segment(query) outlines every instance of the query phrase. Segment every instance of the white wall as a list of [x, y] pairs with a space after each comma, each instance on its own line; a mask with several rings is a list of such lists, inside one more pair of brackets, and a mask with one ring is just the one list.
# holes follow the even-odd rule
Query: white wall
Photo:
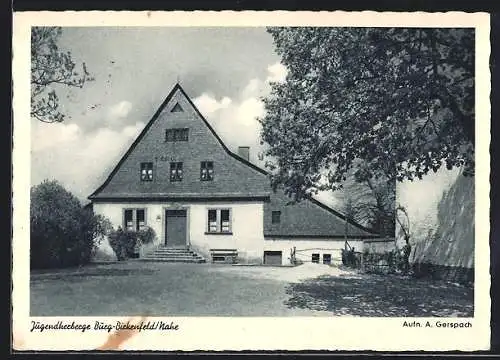
[[[437, 220], [438, 204], [442, 197], [444, 192], [448, 191], [459, 175], [460, 169], [447, 170], [444, 166], [435, 173], [431, 172], [425, 176], [420, 180], [408, 181], [397, 183], [396, 195], [397, 197], [397, 203], [405, 207], [410, 220], [411, 242], [414, 243], [425, 241], [430, 233], [434, 232], [437, 226]], [[405, 243], [400, 229], [399, 222], [396, 225], [396, 232], [398, 239], [398, 245], [402, 246]], [[405, 216], [399, 214], [402, 221], [406, 222]]]
[[[212, 202], [201, 204], [194, 204], [190, 205], [190, 238], [192, 248], [208, 258], [210, 249], [237, 249], [241, 261], [253, 262], [257, 259], [262, 257], [264, 241], [263, 234], [263, 202], [247, 202], [229, 203]], [[232, 235], [224, 235], [206, 234], [207, 226], [207, 210], [210, 208], [230, 208], [232, 221]]]
[[[154, 246], [164, 243], [164, 213], [166, 208], [187, 208], [188, 236], [188, 241], [192, 249], [198, 252], [209, 260], [210, 258], [209, 249], [238, 249], [239, 263], [262, 263], [264, 251], [282, 251], [282, 265], [290, 264], [290, 251], [295, 245], [297, 258], [305, 262], [310, 261], [313, 253], [320, 253], [320, 262], [322, 262], [323, 254], [331, 254], [332, 263], [341, 263], [341, 251], [344, 247], [344, 239], [337, 238], [317, 240], [302, 238], [288, 240], [267, 238], [264, 241], [263, 216], [263, 202], [213, 202], [204, 203], [177, 203], [173, 204], [165, 203], [150, 204], [138, 203], [94, 203], [94, 212], [108, 217], [116, 230], [117, 226], [123, 226], [123, 208], [146, 208], [146, 224], [155, 230], [157, 237]], [[206, 234], [207, 226], [207, 212], [208, 208], [231, 208], [232, 235]], [[350, 239], [349, 244], [361, 252], [363, 248], [363, 240]], [[101, 251], [112, 251], [108, 243], [101, 244]]]
[[[147, 204], [141, 203], [94, 203], [94, 212], [108, 217], [115, 229], [119, 226], [123, 226], [123, 208], [146, 208], [146, 224], [155, 230], [157, 237], [154, 246], [164, 243], [164, 213], [167, 208], [187, 208], [188, 236], [188, 241], [192, 248], [206, 257], [210, 256], [208, 251], [213, 248], [237, 248], [240, 256], [246, 259], [262, 258], [263, 248], [263, 202], [207, 202], [202, 204], [178, 203], [151, 203]], [[231, 208], [232, 235], [220, 235], [206, 234], [207, 226], [207, 212], [208, 208]], [[101, 250], [111, 249], [108, 242], [101, 244]]]
[[[323, 260], [323, 254], [331, 254], [331, 258], [332, 264], [340, 264], [342, 259], [341, 256], [341, 251], [344, 247], [345, 242], [344, 239], [335, 238], [320, 240], [313, 240], [304, 238], [300, 238], [288, 240], [280, 239], [270, 239], [266, 238], [264, 244], [264, 251], [282, 251], [282, 264], [286, 265], [290, 264], [290, 251], [295, 245], [296, 251], [296, 258], [305, 262], [310, 262], [312, 258], [313, 253], [320, 253], [320, 264]], [[363, 240], [357, 240], [349, 239], [348, 241], [351, 247], [355, 247], [356, 251], [362, 251], [363, 247]]]
[[[125, 203], [93, 203], [93, 213], [102, 215], [108, 218], [111, 222], [115, 230], [120, 226], [123, 227], [123, 209], [128, 208], [146, 208], [146, 224], [154, 230], [157, 236], [154, 243], [146, 246], [142, 250], [146, 252], [151, 250], [160, 243], [163, 235], [163, 215], [162, 215], [164, 204]], [[98, 253], [103, 253], [111, 257], [115, 256], [107, 238], [101, 244], [98, 249]], [[161, 219], [157, 219], [158, 215]]]

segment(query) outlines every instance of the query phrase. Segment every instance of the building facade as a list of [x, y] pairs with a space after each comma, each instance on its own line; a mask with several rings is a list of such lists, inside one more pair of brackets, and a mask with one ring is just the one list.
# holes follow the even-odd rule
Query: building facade
[[108, 217], [115, 226], [135, 231], [145, 226], [153, 228], [157, 236], [155, 243], [143, 248], [141, 253], [146, 254], [160, 247], [173, 248], [188, 248], [207, 258], [215, 251], [232, 250], [237, 251], [237, 261], [243, 263], [284, 265], [289, 263], [292, 252], [299, 260], [330, 263], [340, 261], [346, 238], [351, 246], [362, 250], [363, 240], [378, 237], [359, 224], [347, 221], [341, 214], [311, 197], [293, 205], [283, 191], [271, 189], [268, 172], [249, 162], [248, 147], [240, 147], [238, 155], [230, 151], [196, 107], [179, 84], [177, 84], [101, 186], [89, 196], [95, 213]]

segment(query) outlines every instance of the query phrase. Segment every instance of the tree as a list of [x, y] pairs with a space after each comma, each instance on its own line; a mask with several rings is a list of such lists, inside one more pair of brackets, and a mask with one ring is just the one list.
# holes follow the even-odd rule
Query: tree
[[372, 179], [368, 178], [358, 182], [351, 174], [343, 184], [343, 188], [340, 192], [340, 199], [344, 202], [343, 210], [345, 216], [369, 228], [374, 232], [384, 237], [395, 237], [395, 215], [396, 209], [395, 205], [396, 195], [396, 189], [395, 182], [388, 181], [387, 179]]
[[266, 165], [273, 171], [273, 185], [282, 184], [287, 192], [295, 194], [296, 198], [325, 189], [339, 190], [349, 171], [354, 171], [359, 180], [387, 178], [390, 182], [420, 178], [431, 170], [437, 171], [444, 163], [448, 169], [464, 166], [468, 175], [474, 174], [474, 33], [473, 29], [425, 28], [301, 28], [268, 28], [283, 63], [289, 71], [284, 83], [271, 83], [271, 94], [264, 99], [265, 115], [259, 119], [262, 125], [261, 140], [269, 145], [265, 153], [269, 160]]
[[405, 245], [403, 247], [402, 259], [403, 261], [403, 270], [407, 272], [410, 268], [409, 258], [412, 250], [410, 239], [411, 235], [410, 228], [410, 219], [407, 212], [406, 208], [399, 204], [396, 209], [396, 215], [395, 217], [400, 228], [400, 231], [403, 235], [405, 241]]
[[31, 188], [30, 219], [30, 258], [32, 268], [44, 268], [73, 266], [88, 263], [101, 240], [111, 229], [110, 221], [99, 215], [94, 215], [92, 211], [82, 206], [77, 198], [56, 181], [46, 181]]
[[65, 115], [60, 111], [59, 104], [59, 99], [56, 92], [57, 88], [63, 86], [82, 88], [87, 81], [93, 80], [87, 70], [85, 63], [81, 64], [81, 71], [77, 71], [75, 62], [73, 60], [70, 52], [64, 52], [59, 48], [58, 43], [63, 30], [59, 27], [32, 27], [31, 36], [31, 116], [43, 122], [51, 123], [64, 121]]

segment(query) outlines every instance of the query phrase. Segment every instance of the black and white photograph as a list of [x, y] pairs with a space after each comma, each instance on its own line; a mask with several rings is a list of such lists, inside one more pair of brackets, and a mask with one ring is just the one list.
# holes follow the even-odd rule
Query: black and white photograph
[[[108, 19], [103, 11], [101, 20], [76, 13], [65, 21], [64, 13], [45, 18], [18, 16], [19, 42], [14, 41], [14, 143], [25, 145], [14, 157], [14, 201], [24, 208], [14, 216], [14, 300], [18, 298], [19, 347], [62, 348], [72, 342], [86, 349], [153, 349], [150, 344], [172, 350], [192, 349], [377, 349], [486, 349], [489, 342], [489, 180], [489, 17], [485, 14], [437, 14], [419, 21], [383, 21], [382, 14], [360, 17], [364, 22], [356, 26], [354, 13], [344, 23], [332, 15], [318, 24], [312, 20], [286, 24], [287, 17], [258, 17], [241, 13], [239, 22], [215, 13], [206, 21], [188, 21], [189, 13], [173, 14], [129, 14], [129, 25], [116, 13]], [[406, 339], [392, 344], [384, 332]], [[219, 330], [229, 338], [211, 340]], [[16, 66], [16, 49], [24, 62]], [[221, 326], [209, 330], [208, 320]], [[375, 339], [361, 338], [374, 331]]]

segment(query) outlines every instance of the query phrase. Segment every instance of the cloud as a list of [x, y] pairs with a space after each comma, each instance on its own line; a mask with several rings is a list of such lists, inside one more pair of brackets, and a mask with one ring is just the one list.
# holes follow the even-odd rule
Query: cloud
[[71, 123], [68, 124], [64, 123], [56, 123], [50, 124], [37, 121], [33, 123], [31, 134], [31, 143], [32, 151], [39, 151], [55, 147], [62, 146], [65, 144], [73, 142], [81, 135], [81, 130], [78, 125]]
[[239, 104], [239, 105], [236, 109], [235, 113], [236, 117], [236, 121], [245, 126], [250, 126], [257, 122], [257, 118], [262, 116], [264, 113], [264, 104], [259, 99], [255, 98], [248, 98]]
[[130, 112], [132, 108], [132, 104], [128, 101], [124, 100], [112, 106], [109, 109], [109, 110], [108, 114], [111, 119], [118, 119], [125, 118]]
[[244, 100], [251, 97], [258, 97], [262, 95], [267, 89], [265, 82], [257, 78], [255, 78], [250, 80], [248, 84], [246, 85], [241, 94], [240, 98]]
[[250, 79], [239, 95], [234, 93], [231, 97], [224, 96], [219, 100], [207, 91], [193, 101], [195, 104], [208, 120], [225, 143], [232, 151], [236, 152], [239, 146], [250, 146], [250, 160], [260, 166], [264, 166], [264, 163], [258, 158], [258, 154], [263, 151], [263, 147], [260, 143], [260, 136], [261, 126], [257, 119], [265, 114], [265, 109], [261, 98], [270, 93], [270, 82], [283, 82], [287, 74], [287, 69], [281, 63], [277, 62], [267, 67], [267, 73], [265, 79], [259, 78], [254, 78]]
[[261, 125], [256, 119], [264, 115], [264, 105], [260, 98], [269, 91], [267, 83], [261, 79], [255, 78], [249, 81], [240, 94], [235, 94], [234, 99], [224, 96], [219, 101], [213, 96], [204, 93], [199, 97], [193, 100], [195, 104], [207, 119], [224, 142], [233, 152], [237, 152], [238, 146], [250, 146], [250, 160], [258, 165], [263, 166], [258, 158], [258, 154], [263, 149], [260, 145], [260, 135]]
[[204, 114], [210, 114], [218, 110], [226, 108], [231, 104], [232, 100], [228, 97], [224, 97], [219, 101], [207, 93], [203, 93], [202, 95], [194, 99], [193, 101], [200, 111]]
[[[144, 122], [136, 122], [132, 125], [124, 126], [134, 120], [130, 116], [133, 107], [131, 102], [124, 100], [103, 108], [101, 114], [95, 113], [94, 118], [82, 117], [80, 123], [45, 124], [38, 122], [32, 124], [32, 167], [31, 178], [33, 186], [45, 179], [57, 179], [69, 190], [83, 200], [100, 185], [145, 125]], [[238, 146], [250, 146], [250, 160], [260, 166], [264, 166], [257, 156], [264, 149], [260, 144], [260, 136], [261, 126], [257, 119], [266, 113], [261, 98], [269, 93], [271, 81], [283, 81], [287, 69], [278, 62], [267, 67], [267, 73], [258, 78], [251, 78], [241, 92], [234, 94], [214, 94], [208, 89], [193, 101], [231, 150], [237, 152]], [[89, 127], [87, 122], [93, 120], [98, 127]]]
[[266, 80], [268, 82], [284, 82], [286, 78], [286, 76], [288, 72], [287, 68], [279, 62], [275, 62], [277, 63], [268, 66], [267, 71], [268, 69], [269, 74]]
[[[99, 186], [145, 125], [144, 123], [139, 122], [118, 130], [105, 127], [89, 133], [82, 132], [76, 124], [50, 124], [46, 127], [34, 125], [32, 142], [33, 146], [31, 180], [33, 186], [46, 179], [55, 179], [59, 181], [70, 191], [83, 201]], [[38, 141], [45, 138], [51, 139], [50, 145], [36, 145]]]

